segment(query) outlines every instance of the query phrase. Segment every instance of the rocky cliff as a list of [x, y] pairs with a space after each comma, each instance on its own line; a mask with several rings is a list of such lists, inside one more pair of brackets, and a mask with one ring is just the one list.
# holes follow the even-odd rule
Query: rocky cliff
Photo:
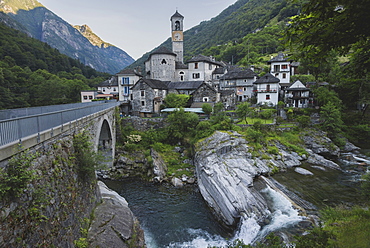
[[[4, 0], [0, 2], [0, 10], [7, 14], [10, 18], [14, 20], [24, 27], [21, 31], [27, 30], [27, 34], [37, 39], [47, 43], [51, 46], [57, 49], [62, 53], [68, 56], [79, 60], [83, 63], [99, 71], [114, 74], [118, 72], [135, 61], [135, 60], [124, 51], [114, 46], [100, 40], [100, 45], [95, 42], [98, 36], [90, 30], [88, 38], [83, 35], [87, 32], [80, 32], [81, 28], [77, 29], [34, 0], [29, 0], [20, 2], [12, 0]], [[94, 40], [89, 38], [94, 36]]]
[[[290, 150], [279, 142], [275, 144], [279, 152], [278, 154], [270, 154], [264, 157], [255, 156], [252, 152], [253, 150], [243, 136], [236, 132], [223, 132], [217, 131], [211, 136], [203, 140], [196, 145], [196, 152], [194, 160], [196, 168], [199, 188], [201, 193], [208, 204], [213, 210], [222, 223], [230, 227], [235, 226], [238, 222], [242, 215], [249, 217], [253, 216], [257, 222], [261, 223], [265, 221], [268, 211], [266, 200], [254, 187], [254, 182], [256, 178], [262, 175], [266, 176], [265, 183], [272, 188], [278, 189], [278, 185], [274, 185], [273, 181], [269, 180], [268, 176], [272, 173], [292, 167], [296, 167], [296, 172], [305, 175], [310, 175], [310, 171], [299, 167], [304, 161], [306, 161], [317, 166], [322, 166], [337, 170], [342, 170], [337, 164], [324, 158], [320, 153], [330, 154], [334, 156], [338, 155], [339, 149], [322, 133], [311, 133], [306, 135], [303, 139], [307, 148], [305, 154], [300, 155]], [[304, 210], [291, 200], [290, 200], [300, 210]], [[284, 197], [289, 198], [286, 194], [278, 190]]]

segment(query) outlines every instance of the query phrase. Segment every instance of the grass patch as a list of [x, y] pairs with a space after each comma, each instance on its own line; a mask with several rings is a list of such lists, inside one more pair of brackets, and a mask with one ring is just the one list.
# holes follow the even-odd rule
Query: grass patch
[[[270, 119], [253, 118], [251, 118], [247, 117], [247, 121], [249, 125], [253, 125], [254, 123], [259, 122], [262, 124], [272, 124], [274, 120], [272, 118]], [[241, 125], [246, 125], [246, 124], [245, 120], [239, 122], [236, 124]]]

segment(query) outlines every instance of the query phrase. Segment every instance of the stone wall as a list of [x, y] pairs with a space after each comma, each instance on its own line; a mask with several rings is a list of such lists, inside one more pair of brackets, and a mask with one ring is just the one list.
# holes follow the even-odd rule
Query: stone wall
[[31, 181], [23, 192], [19, 197], [15, 196], [6, 197], [0, 201], [0, 247], [74, 247], [74, 241], [81, 237], [81, 227], [83, 227], [84, 220], [89, 219], [92, 212], [96, 205], [100, 200], [100, 194], [97, 187], [96, 181], [88, 183], [83, 181], [78, 177], [73, 161], [74, 151], [72, 139], [72, 135], [65, 135], [62, 137], [58, 137], [58, 141], [54, 139], [40, 145], [28, 153], [33, 153], [37, 152], [37, 158], [33, 161], [31, 169], [34, 170], [35, 179]]
[[167, 123], [166, 123], [164, 118], [156, 118], [146, 119], [138, 117], [132, 116], [134, 117], [124, 118], [121, 121], [122, 126], [132, 125], [135, 129], [135, 130], [142, 131], [147, 131], [151, 129], [156, 129], [165, 127]]

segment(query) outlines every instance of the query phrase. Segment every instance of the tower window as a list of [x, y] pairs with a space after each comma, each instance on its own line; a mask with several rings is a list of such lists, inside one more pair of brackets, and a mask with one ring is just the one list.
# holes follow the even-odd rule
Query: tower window
[[167, 62], [164, 58], [161, 63], [162, 64], [167, 64]]
[[175, 30], [180, 30], [180, 23], [181, 22], [177, 21], [175, 23]]

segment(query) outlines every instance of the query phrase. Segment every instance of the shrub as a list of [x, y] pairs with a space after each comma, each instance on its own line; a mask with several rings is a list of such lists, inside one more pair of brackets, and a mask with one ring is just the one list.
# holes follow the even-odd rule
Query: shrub
[[95, 179], [95, 171], [98, 167], [100, 163], [103, 159], [99, 154], [94, 151], [92, 145], [89, 140], [89, 137], [86, 132], [82, 132], [74, 135], [73, 138], [73, 144], [77, 171], [78, 175], [82, 180], [87, 181], [92, 180], [90, 179]]
[[32, 180], [36, 178], [34, 170], [31, 170], [30, 168], [34, 159], [37, 157], [37, 153], [32, 153], [28, 151], [24, 151], [26, 152], [22, 152], [10, 159], [8, 165], [6, 169], [0, 167], [0, 198], [5, 197], [19, 197], [23, 190], [27, 188], [27, 186]]

